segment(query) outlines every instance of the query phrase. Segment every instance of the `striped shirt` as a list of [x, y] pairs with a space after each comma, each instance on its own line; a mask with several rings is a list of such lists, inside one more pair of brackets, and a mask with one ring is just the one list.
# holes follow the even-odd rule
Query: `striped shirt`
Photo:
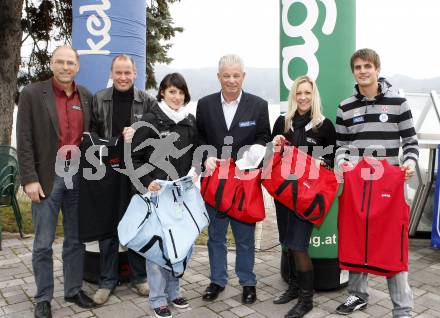
[[389, 88], [392, 86], [382, 78], [379, 82], [380, 94], [371, 100], [358, 93], [341, 102], [337, 110], [336, 125], [336, 144], [338, 148], [336, 152], [335, 161], [336, 166], [340, 166], [345, 160], [356, 164], [362, 156], [366, 156], [381, 159], [387, 159], [390, 164], [399, 165], [399, 150], [402, 146], [402, 163], [411, 160], [417, 161], [419, 153], [418, 142], [408, 101]]

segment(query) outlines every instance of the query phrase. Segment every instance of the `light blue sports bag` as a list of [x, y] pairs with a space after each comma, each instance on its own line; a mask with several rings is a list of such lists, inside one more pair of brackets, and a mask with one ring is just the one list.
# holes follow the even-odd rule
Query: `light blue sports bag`
[[137, 194], [133, 196], [124, 216], [118, 226], [118, 235], [121, 244], [137, 252], [153, 262], [173, 272], [176, 277], [183, 274], [192, 252], [192, 247], [199, 234], [209, 225], [209, 219], [203, 199], [198, 188], [194, 187], [190, 175], [174, 181], [158, 181], [161, 186], [161, 190], [157, 194], [151, 193], [144, 195]]

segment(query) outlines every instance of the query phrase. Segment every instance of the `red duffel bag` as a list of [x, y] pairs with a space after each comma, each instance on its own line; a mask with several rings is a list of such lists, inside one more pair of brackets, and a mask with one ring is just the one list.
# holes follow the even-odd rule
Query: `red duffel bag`
[[201, 193], [205, 202], [218, 211], [224, 213], [231, 208], [234, 197], [236, 185], [235, 182], [235, 166], [230, 159], [223, 161], [218, 161], [216, 168], [209, 176], [202, 177], [201, 182]]
[[201, 192], [205, 202], [217, 210], [223, 216], [227, 216], [246, 223], [255, 223], [261, 221], [265, 218], [265, 212], [263, 196], [261, 186], [261, 170], [259, 169], [248, 171], [241, 171], [237, 169], [233, 161], [229, 160], [217, 163], [217, 167], [210, 176], [204, 177], [201, 182]]
[[273, 154], [266, 162], [263, 168], [262, 179], [262, 184], [271, 195], [278, 201], [295, 212], [301, 218], [317, 225], [321, 224], [325, 218], [336, 196], [338, 189], [338, 183], [335, 175], [333, 171], [320, 165], [315, 163], [315, 159], [296, 147], [284, 145], [275, 147]]

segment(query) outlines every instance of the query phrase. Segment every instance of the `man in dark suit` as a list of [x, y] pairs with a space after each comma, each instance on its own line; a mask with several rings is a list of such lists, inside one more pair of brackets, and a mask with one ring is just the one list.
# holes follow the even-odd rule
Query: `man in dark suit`
[[[67, 45], [54, 50], [50, 63], [53, 77], [46, 81], [31, 84], [24, 88], [20, 95], [17, 119], [17, 141], [19, 168], [24, 191], [32, 201], [32, 218], [35, 234], [32, 257], [32, 263], [37, 290], [35, 296], [35, 317], [51, 317], [51, 302], [54, 290], [52, 248], [60, 207], [63, 214], [64, 239], [62, 252], [64, 280], [64, 299], [83, 308], [92, 308], [96, 304], [81, 290], [85, 247], [78, 241], [78, 174], [72, 173], [75, 151], [80, 144], [83, 131], [88, 129], [91, 94], [86, 88], [75, 84], [74, 78], [79, 69], [79, 57], [76, 51]], [[70, 176], [70, 178], [62, 178], [63, 173]]]
[[[220, 58], [217, 76], [221, 85], [221, 92], [215, 93], [200, 99], [197, 106], [196, 120], [200, 145], [213, 145], [217, 151], [217, 157], [209, 156], [204, 161], [204, 167], [208, 172], [214, 170], [217, 161], [231, 157], [237, 159], [240, 148], [255, 144], [266, 145], [270, 140], [270, 128], [267, 101], [243, 91], [242, 86], [245, 75], [243, 63], [240, 57], [236, 55], [227, 55]], [[227, 257], [226, 236], [228, 225], [231, 225], [236, 245], [236, 273], [243, 288], [242, 302], [248, 305], [256, 301], [256, 277], [254, 272], [255, 246], [255, 224], [242, 223], [233, 219], [218, 217], [218, 213], [213, 207], [206, 205], [211, 220], [208, 230], [209, 235], [208, 242], [208, 248], [210, 264], [210, 283], [203, 296], [203, 300], [215, 300], [227, 283]], [[232, 149], [230, 153], [221, 153], [224, 145]]]

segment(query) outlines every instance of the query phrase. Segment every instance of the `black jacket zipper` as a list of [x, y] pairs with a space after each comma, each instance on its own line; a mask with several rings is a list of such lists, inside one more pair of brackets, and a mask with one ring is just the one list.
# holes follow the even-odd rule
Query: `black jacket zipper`
[[362, 197], [361, 212], [365, 211], [364, 210], [365, 197], [366, 193], [367, 182], [365, 179], [364, 181], [363, 193]]
[[369, 186], [368, 201], [367, 206], [366, 221], [366, 225], [365, 244], [365, 265], [369, 264], [368, 263], [368, 234], [369, 216], [371, 202], [372, 184], [372, 180], [369, 180]]

